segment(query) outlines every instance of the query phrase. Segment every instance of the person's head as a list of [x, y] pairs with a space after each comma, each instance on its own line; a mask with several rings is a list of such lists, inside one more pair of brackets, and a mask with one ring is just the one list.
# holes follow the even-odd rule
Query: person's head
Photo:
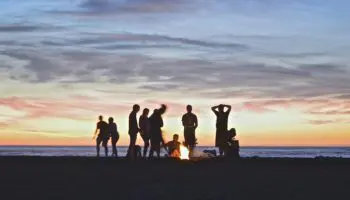
[[108, 118], [109, 123], [113, 123], [114, 121], [113, 117], [109, 117], [109, 120]]
[[149, 109], [148, 108], [144, 108], [143, 111], [142, 115], [144, 116], [148, 116], [149, 112]]
[[192, 111], [192, 106], [191, 105], [187, 105], [186, 109], [188, 113], [191, 113]]
[[222, 104], [221, 103], [218, 107], [219, 112], [223, 112], [224, 110], [224, 105]]
[[174, 134], [173, 137], [173, 141], [178, 141], [179, 139], [179, 135], [178, 134]]
[[233, 138], [236, 136], [236, 129], [235, 128], [231, 128], [229, 131], [230, 137]]
[[162, 104], [160, 109], [159, 110], [159, 111], [161, 115], [164, 114], [167, 108], [168, 107], [164, 104]]
[[133, 111], [138, 112], [140, 110], [140, 106], [138, 104], [134, 104], [136, 105], [133, 105]]
[[99, 121], [102, 121], [103, 120], [103, 116], [101, 115], [98, 117]]

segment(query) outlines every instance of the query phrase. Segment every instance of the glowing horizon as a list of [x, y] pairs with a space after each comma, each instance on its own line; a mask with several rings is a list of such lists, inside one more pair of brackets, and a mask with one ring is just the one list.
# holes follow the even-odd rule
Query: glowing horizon
[[[179, 0], [74, 0], [50, 1], [38, 0], [31, 2], [20, 0], [15, 3], [11, 1], [0, 2], [0, 41], [0, 145], [94, 145], [92, 137], [98, 115], [115, 118], [121, 135], [119, 145], [128, 145], [127, 118], [133, 104], [153, 110], [163, 103], [170, 107], [164, 118], [164, 137], [169, 141], [175, 132], [183, 139], [181, 120], [187, 104], [192, 104], [199, 119], [197, 134], [199, 145], [213, 145], [215, 134], [215, 117], [210, 107], [222, 103], [232, 105], [232, 110], [228, 127], [236, 127], [241, 146], [350, 146], [350, 33], [350, 15], [346, 8], [350, 7], [350, 2], [345, 0], [328, 1], [298, 0], [291, 2], [275, 0], [264, 1], [260, 0], [252, 1], [239, 0], [230, 2], [198, 0], [189, 1]], [[139, 136], [138, 144], [143, 144]]]

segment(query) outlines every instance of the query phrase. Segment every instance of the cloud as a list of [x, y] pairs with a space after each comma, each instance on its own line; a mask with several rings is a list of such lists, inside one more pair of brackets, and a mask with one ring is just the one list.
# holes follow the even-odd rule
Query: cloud
[[310, 111], [307, 113], [314, 115], [350, 115], [350, 110], [346, 110], [336, 109], [338, 110], [334, 110], [320, 111]]
[[297, 108], [300, 111], [310, 115], [346, 115], [350, 114], [350, 110], [349, 109], [350, 103], [346, 101], [339, 100], [335, 98], [326, 98], [310, 99], [292, 98], [290, 99], [263, 99], [259, 100], [259, 99], [248, 101], [243, 101], [240, 103], [233, 104], [233, 109], [236, 111], [248, 111], [256, 113], [274, 112], [281, 109]]
[[248, 50], [249, 48], [246, 44], [234, 43], [230, 42], [224, 43], [186, 38], [166, 36], [167, 35], [151, 34], [125, 33], [115, 34], [106, 34], [100, 33], [98, 34], [86, 34], [89, 36], [81, 36], [76, 39], [67, 39], [63, 41], [42, 41], [42, 44], [52, 46], [81, 45], [88, 46], [95, 45], [96, 49], [118, 50], [122, 49], [133, 50], [137, 49], [150, 48], [157, 48], [170, 49], [174, 48], [183, 49], [187, 47], [183, 45], [197, 47], [209, 48], [216, 49], [227, 49], [238, 51]]
[[313, 125], [321, 125], [334, 124], [345, 123], [349, 123], [350, 121], [345, 119], [336, 119], [332, 120], [308, 120], [307, 123]]
[[94, 83], [101, 82], [134, 84], [136, 88], [183, 92], [189, 92], [194, 96], [213, 98], [233, 98], [238, 96], [257, 99], [265, 98], [269, 99], [294, 98], [300, 99], [320, 97], [339, 96], [350, 93], [348, 87], [350, 83], [348, 66], [334, 63], [307, 64], [297, 64], [292, 67], [284, 67], [260, 62], [252, 62], [228, 57], [220, 60], [213, 60], [209, 58], [190, 58], [155, 56], [133, 53], [118, 54], [118, 53], [88, 51], [84, 52], [75, 50], [69, 51], [36, 51], [7, 49], [0, 52], [4, 55], [23, 62], [23, 69], [16, 68], [9, 70], [8, 75], [20, 81], [45, 83], [46, 82], [69, 83]]
[[314, 125], [322, 125], [336, 123], [338, 122], [335, 120], [308, 120], [308, 123]]
[[43, 98], [24, 98], [16, 97], [0, 98], [0, 105], [3, 106], [8, 107], [16, 111], [20, 111], [25, 113], [25, 116], [19, 117], [15, 121], [25, 120], [30, 119], [35, 119], [45, 117], [57, 117], [82, 120], [91, 119], [91, 115], [98, 113], [109, 113], [111, 108], [112, 107], [120, 112], [124, 112], [129, 110], [130, 105], [124, 105], [116, 103], [106, 102], [97, 101], [95, 98], [91, 98], [86, 96], [72, 96], [62, 100], [63, 99]]
[[80, 4], [81, 7], [87, 9], [91, 12], [120, 12], [125, 13], [123, 12], [132, 13], [150, 13], [165, 12], [169, 12], [174, 10], [178, 8], [178, 7], [185, 2], [181, 0], [132, 0], [122, 3], [121, 1], [111, 0], [86, 0]]
[[64, 29], [61, 27], [57, 27], [50, 25], [41, 24], [37, 25], [21, 24], [3, 24], [1, 25], [0, 26], [0, 33], [3, 32], [7, 33], [8, 32], [16, 33], [25, 32], [44, 31], [57, 30]]
[[[78, 10], [56, 10], [52, 12], [56, 13], [67, 14], [83, 16], [92, 16], [115, 15], [124, 15], [147, 14], [161, 14], [168, 13], [186, 9], [190, 7], [190, 3], [186, 1], [182, 0], [131, 0], [127, 1], [111, 0], [84, 0], [77, 5]], [[192, 5], [191, 8], [195, 8]]]
[[350, 100], [350, 94], [341, 94], [343, 95], [338, 95], [333, 98], [335, 98], [345, 100]]

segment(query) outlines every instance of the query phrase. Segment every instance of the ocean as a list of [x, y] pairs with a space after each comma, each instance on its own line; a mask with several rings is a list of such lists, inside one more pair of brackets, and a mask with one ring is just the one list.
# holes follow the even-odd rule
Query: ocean
[[[331, 157], [337, 157], [350, 158], [350, 147], [241, 147], [240, 152], [241, 157], [278, 157], [301, 158], [313, 158], [318, 156]], [[96, 155], [96, 151], [94, 146], [0, 146], [0, 156], [86, 156], [90, 157]], [[118, 147], [118, 152], [119, 156], [125, 156], [127, 149], [126, 145]], [[202, 151], [206, 149], [215, 149], [214, 147], [202, 146], [197, 148], [198, 151]], [[101, 148], [101, 157], [104, 153], [104, 148]], [[164, 155], [165, 150], [162, 150], [162, 155]], [[109, 149], [109, 153], [111, 153], [111, 149]]]

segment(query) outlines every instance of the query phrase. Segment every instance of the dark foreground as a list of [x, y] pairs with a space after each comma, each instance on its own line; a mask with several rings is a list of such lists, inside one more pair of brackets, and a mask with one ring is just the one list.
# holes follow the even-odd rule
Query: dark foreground
[[133, 162], [121, 159], [53, 157], [0, 157], [1, 194], [0, 199], [117, 199], [172, 199], [176, 200], [195, 199], [201, 200], [212, 199], [236, 199], [240, 200], [247, 199], [262, 199], [295, 200], [299, 199], [312, 200], [350, 199], [350, 160], [346, 159], [247, 159], [236, 161], [215, 160], [194, 162], [190, 161], [179, 161], [166, 159], [151, 161], [138, 161]]

